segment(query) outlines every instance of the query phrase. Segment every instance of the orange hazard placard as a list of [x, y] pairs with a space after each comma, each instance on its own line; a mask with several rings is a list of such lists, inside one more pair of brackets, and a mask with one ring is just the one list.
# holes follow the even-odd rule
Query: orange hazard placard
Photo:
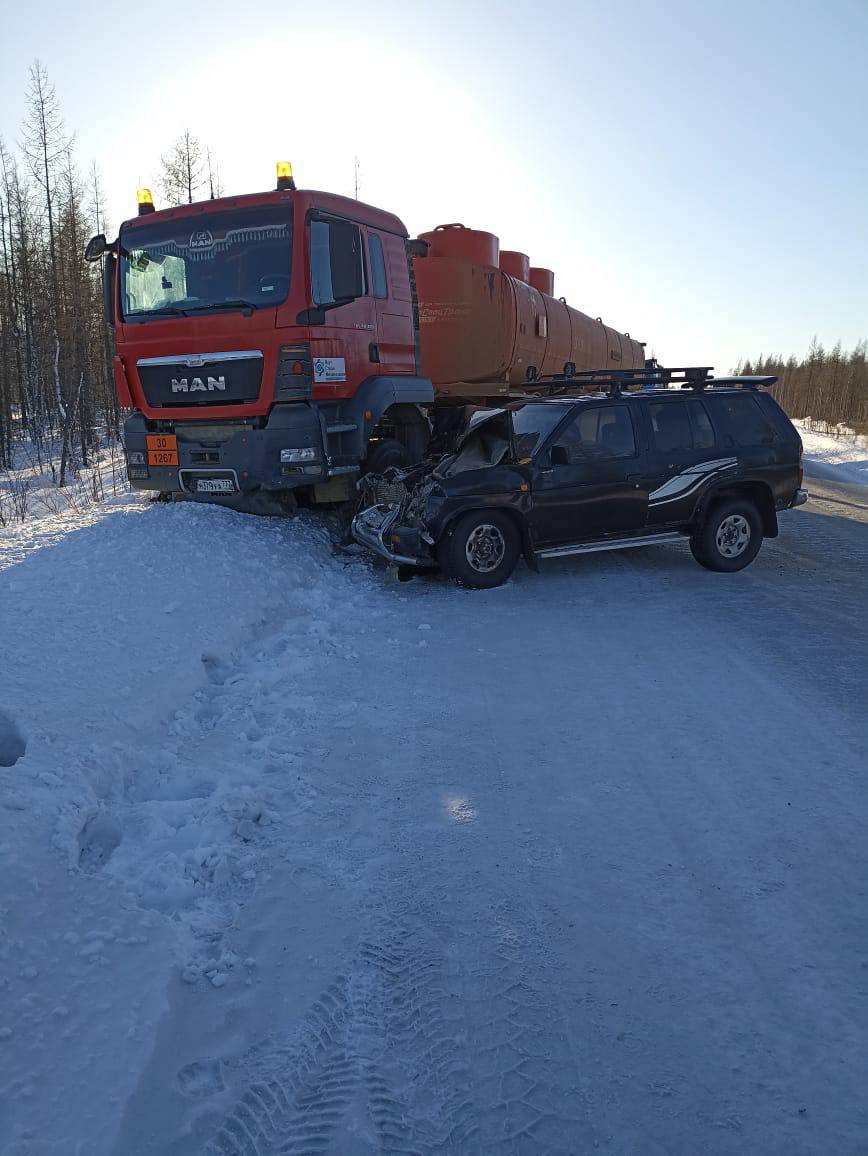
[[146, 435], [147, 452], [148, 464], [165, 466], [170, 465], [178, 465], [177, 440], [175, 435]]

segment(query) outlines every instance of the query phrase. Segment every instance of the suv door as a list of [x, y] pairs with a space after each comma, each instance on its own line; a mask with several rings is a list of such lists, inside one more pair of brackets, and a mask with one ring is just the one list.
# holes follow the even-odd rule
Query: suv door
[[653, 530], [662, 526], [683, 524], [691, 519], [700, 490], [710, 477], [735, 466], [735, 456], [720, 451], [718, 438], [704, 402], [698, 398], [676, 393], [669, 397], [662, 396], [642, 402], [648, 424], [649, 448], [647, 457], [649, 498], [648, 511], [648, 528]]
[[540, 546], [565, 544], [606, 536], [618, 536], [642, 529], [646, 519], [647, 491], [641, 480], [642, 471], [638, 440], [628, 402], [609, 402], [601, 404], [578, 403], [571, 418], [554, 434], [551, 446], [542, 451], [534, 473], [531, 521], [535, 544]]

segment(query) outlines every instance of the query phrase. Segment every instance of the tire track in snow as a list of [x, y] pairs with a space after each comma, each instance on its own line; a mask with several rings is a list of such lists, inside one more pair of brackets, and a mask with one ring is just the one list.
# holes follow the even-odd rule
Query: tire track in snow
[[[339, 1141], [364, 1133], [375, 1151], [406, 1154], [487, 1152], [570, 1153], [582, 1125], [568, 1111], [581, 1095], [567, 1027], [554, 995], [554, 970], [534, 911], [511, 895], [511, 881], [481, 895], [463, 864], [460, 843], [441, 834], [427, 846], [403, 847], [372, 898], [372, 917], [345, 977], [339, 977], [309, 1013], [296, 1042], [267, 1041], [241, 1060], [239, 1075], [251, 1082], [207, 1149], [209, 1156], [277, 1156], [284, 1153], [344, 1150]], [[250, 1092], [264, 1084], [281, 1108], [252, 1105]]]
[[339, 1135], [365, 1133], [378, 1151], [415, 1156], [452, 1149], [452, 1145], [466, 1142], [474, 1132], [465, 1093], [456, 1077], [452, 1031], [442, 1016], [443, 964], [437, 953], [406, 925], [381, 921], [360, 943], [349, 975], [339, 978], [319, 997], [295, 1039], [265, 1041], [241, 1062], [256, 1075], [208, 1145], [208, 1156], [269, 1156], [330, 1150], [329, 1143]]

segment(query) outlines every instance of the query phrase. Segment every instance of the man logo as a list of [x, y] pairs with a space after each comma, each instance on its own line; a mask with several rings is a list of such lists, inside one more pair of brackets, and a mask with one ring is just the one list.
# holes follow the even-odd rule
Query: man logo
[[209, 376], [205, 379], [200, 377], [186, 378], [171, 378], [171, 388], [173, 393], [203, 392], [210, 391], [226, 391], [226, 385], [225, 374], [218, 377]]
[[206, 230], [202, 230], [192, 234], [190, 239], [189, 248], [192, 250], [199, 250], [211, 248], [214, 242], [211, 232]]

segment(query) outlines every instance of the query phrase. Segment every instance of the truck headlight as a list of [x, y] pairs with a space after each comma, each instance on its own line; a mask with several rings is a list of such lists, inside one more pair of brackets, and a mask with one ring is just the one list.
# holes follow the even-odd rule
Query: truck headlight
[[140, 451], [128, 451], [127, 454], [128, 463], [135, 465], [142, 465], [146, 464], [146, 457], [144, 452]]
[[305, 448], [287, 449], [280, 450], [280, 460], [282, 464], [291, 464], [316, 461], [318, 457], [318, 451], [316, 447], [303, 447]]

